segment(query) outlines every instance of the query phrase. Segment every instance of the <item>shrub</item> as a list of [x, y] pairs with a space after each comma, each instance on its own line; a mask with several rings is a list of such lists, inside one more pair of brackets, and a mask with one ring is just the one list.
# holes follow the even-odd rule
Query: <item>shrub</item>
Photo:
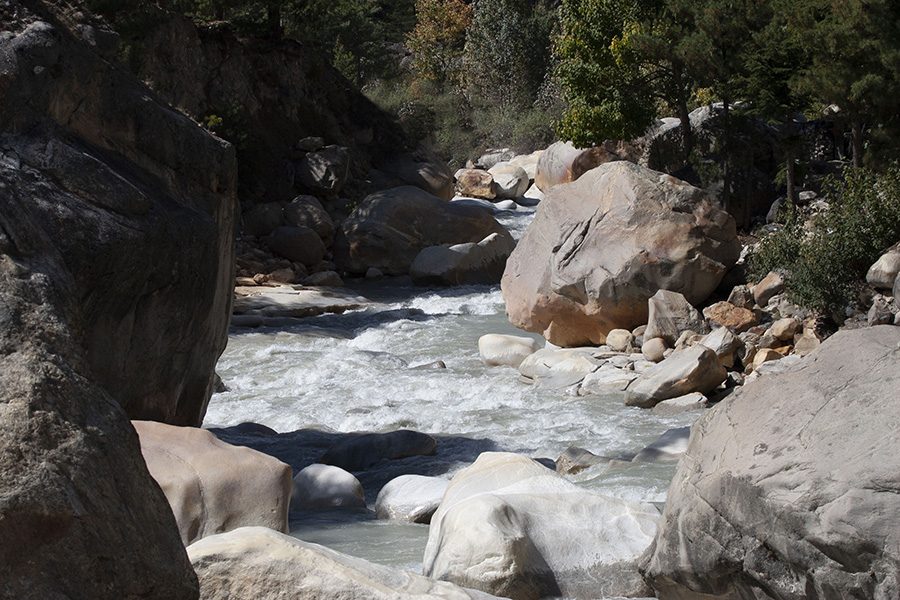
[[900, 168], [895, 166], [880, 175], [865, 169], [854, 170], [834, 185], [827, 197], [831, 208], [816, 221], [814, 229], [808, 231], [797, 209], [790, 207], [783, 213], [783, 227], [759, 241], [759, 248], [749, 259], [750, 274], [758, 278], [771, 270], [784, 273], [788, 295], [796, 302], [838, 322], [842, 321], [844, 308], [859, 295], [868, 268], [886, 248], [900, 240]]

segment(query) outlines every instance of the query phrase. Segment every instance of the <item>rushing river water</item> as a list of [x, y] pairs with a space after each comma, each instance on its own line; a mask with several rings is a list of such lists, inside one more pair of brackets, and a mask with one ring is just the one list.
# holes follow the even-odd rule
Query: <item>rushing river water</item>
[[[385, 432], [403, 428], [431, 434], [438, 438], [437, 455], [381, 463], [370, 472], [358, 473], [371, 509], [380, 486], [391, 478], [408, 472], [449, 478], [485, 450], [501, 450], [554, 460], [570, 446], [578, 446], [601, 456], [630, 458], [670, 428], [687, 426], [696, 415], [658, 416], [641, 409], [624, 407], [622, 393], [580, 397], [566, 390], [538, 389], [521, 381], [516, 368], [487, 366], [480, 361], [477, 341], [485, 333], [527, 335], [508, 324], [499, 286], [426, 289], [391, 281], [361, 281], [351, 286], [376, 304], [365, 309], [304, 319], [288, 329], [233, 329], [217, 370], [229, 390], [212, 397], [205, 422], [224, 427], [249, 421], [265, 425], [281, 433], [310, 428], [324, 432], [305, 450], [280, 449], [281, 455], [296, 468], [313, 462], [328, 440], [342, 433], [362, 431]], [[374, 520], [370, 512], [329, 511], [313, 514], [292, 514], [292, 533], [304, 540], [316, 542], [362, 558], [419, 572], [428, 526]], [[590, 490], [626, 499], [663, 503], [675, 464], [638, 463], [588, 469], [570, 478]], [[528, 214], [505, 218], [517, 237], [528, 221]], [[442, 360], [446, 368], [415, 368]], [[281, 445], [293, 443], [286, 436]]]

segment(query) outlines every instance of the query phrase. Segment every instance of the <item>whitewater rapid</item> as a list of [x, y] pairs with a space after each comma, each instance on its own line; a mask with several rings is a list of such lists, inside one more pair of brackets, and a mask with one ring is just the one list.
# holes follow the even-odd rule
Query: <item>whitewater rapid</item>
[[[376, 432], [410, 429], [438, 436], [438, 455], [430, 459], [407, 459], [377, 466], [374, 473], [357, 474], [365, 487], [371, 509], [379, 486], [392, 477], [407, 472], [424, 472], [446, 478], [473, 461], [482, 450], [503, 450], [553, 460], [572, 445], [602, 456], [629, 458], [671, 428], [687, 426], [696, 415], [657, 416], [648, 411], [624, 406], [622, 393], [581, 397], [568, 390], [541, 390], [521, 381], [516, 368], [487, 366], [479, 359], [478, 338], [488, 332], [541, 337], [519, 331], [508, 323], [498, 285], [423, 290], [403, 280], [349, 282], [354, 291], [372, 300], [374, 305], [357, 311], [306, 318], [289, 328], [234, 329], [216, 369], [229, 391], [213, 395], [204, 423], [225, 427], [249, 421], [262, 424], [282, 433], [313, 428], [327, 433]], [[366, 559], [419, 571], [428, 526], [375, 521], [370, 513], [329, 512], [316, 515], [292, 515], [292, 534]], [[675, 465], [645, 463], [587, 470], [570, 478], [591, 490], [625, 499], [663, 503]], [[518, 238], [527, 222], [527, 216], [508, 216], [507, 223]], [[435, 368], [439, 360], [447, 368]]]

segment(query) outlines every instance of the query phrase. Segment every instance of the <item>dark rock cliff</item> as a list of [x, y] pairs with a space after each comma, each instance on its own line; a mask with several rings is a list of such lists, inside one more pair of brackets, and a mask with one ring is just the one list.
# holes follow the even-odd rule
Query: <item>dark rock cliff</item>
[[0, 0], [0, 226], [0, 541], [0, 598], [196, 598], [199, 590], [166, 499], [148, 473], [129, 417], [156, 419], [179, 424], [200, 424], [205, 411], [214, 365], [225, 344], [233, 281], [233, 231], [236, 219], [236, 168], [233, 148], [166, 105], [140, 81], [106, 58], [115, 47], [115, 35], [72, 3]]

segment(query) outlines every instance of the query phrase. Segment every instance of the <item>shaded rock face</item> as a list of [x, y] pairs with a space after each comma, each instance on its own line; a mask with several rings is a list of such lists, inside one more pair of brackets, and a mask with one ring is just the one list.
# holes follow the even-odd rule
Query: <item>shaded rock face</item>
[[900, 512], [900, 474], [893, 442], [900, 423], [895, 406], [900, 378], [900, 327], [882, 326], [836, 333], [790, 371], [755, 380], [703, 415], [693, 426], [690, 442], [669, 490], [662, 525], [644, 567], [647, 578], [661, 598], [897, 598], [900, 594], [900, 545], [894, 516]]
[[[215, 138], [161, 102], [137, 79], [107, 62], [73, 39], [62, 24], [36, 20], [16, 35], [0, 40], [0, 167], [6, 183], [53, 243], [79, 309], [69, 326], [82, 349], [92, 377], [135, 418], [199, 425], [206, 410], [215, 363], [226, 343], [234, 264], [232, 233], [236, 216], [234, 151], [229, 144]], [[9, 234], [14, 240], [23, 237], [13, 223]], [[49, 19], [54, 18], [42, 4], [33, 3]]]
[[540, 333], [555, 345], [572, 346], [602, 343], [610, 329], [630, 329], [647, 322], [649, 300], [660, 288], [679, 292], [693, 306], [706, 299], [738, 257], [740, 249], [733, 218], [715, 207], [702, 191], [672, 177], [619, 160], [596, 167], [573, 183], [554, 187], [508, 260], [501, 284], [510, 321], [520, 329]]
[[[130, 119], [133, 126], [155, 118], [176, 132], [183, 121], [146, 97], [140, 83], [115, 71], [90, 50], [73, 40], [47, 7], [37, 2], [3, 7], [26, 21], [15, 31], [0, 35], [0, 224], [0, 537], [0, 595], [6, 598], [197, 598], [198, 588], [165, 498], [145, 467], [136, 436], [116, 398], [128, 373], [146, 383], [145, 374], [122, 369], [127, 356], [119, 356], [119, 379], [98, 377], [100, 352], [95, 348], [106, 310], [133, 311], [142, 299], [142, 280], [130, 275], [131, 293], [115, 295], [127, 271], [105, 270], [120, 265], [115, 257], [92, 254], [100, 248], [129, 251], [132, 238], [117, 229], [159, 217], [158, 201], [187, 215], [204, 213], [183, 200], [188, 190], [151, 177], [171, 173], [165, 157], [151, 151], [162, 139], [127, 144], [115, 130]], [[130, 100], [144, 104], [145, 114], [137, 116], [113, 110], [101, 124], [95, 112], [117, 101], [127, 110]], [[206, 215], [209, 245], [218, 244], [212, 217]], [[197, 146], [220, 147], [198, 129]], [[117, 86], [123, 96], [113, 99], [102, 94]], [[111, 346], [122, 343], [121, 335], [104, 340]], [[136, 258], [138, 268], [150, 261], [142, 254]], [[154, 193], [141, 177], [154, 181], [158, 187]], [[221, 145], [223, 163], [230, 158], [226, 145]], [[85, 138], [107, 146], [105, 150], [89, 145]], [[185, 177], [179, 184], [191, 189], [194, 182]], [[136, 341], [141, 342], [141, 326], [135, 327]], [[207, 191], [197, 201], [212, 200]], [[128, 158], [114, 151], [129, 149]], [[191, 143], [190, 133], [179, 142]]]
[[409, 145], [401, 129], [392, 119], [356, 90], [315, 52], [292, 40], [281, 41], [240, 39], [222, 23], [199, 28], [186, 18], [166, 15], [160, 24], [142, 40], [145, 48], [137, 74], [165, 99], [199, 121], [211, 115], [223, 118], [225, 131], [238, 128], [245, 133], [241, 142], [241, 186], [248, 191], [256, 184], [255, 195], [262, 201], [289, 202], [298, 191], [333, 192], [345, 175], [326, 179], [329, 183], [301, 178], [309, 161], [295, 149], [299, 141], [310, 136], [319, 136], [327, 144], [349, 148], [349, 175], [363, 180], [371, 167], [376, 166], [404, 181], [440, 179], [440, 186], [453, 188], [450, 173], [437, 173], [411, 167], [408, 160], [398, 167], [397, 155], [407, 150]]
[[477, 243], [494, 232], [511, 241], [511, 235], [490, 215], [479, 208], [444, 201], [416, 187], [405, 186], [370, 195], [342, 225], [343, 237], [336, 240], [334, 247], [335, 261], [341, 268], [357, 273], [365, 273], [368, 268], [375, 267], [387, 274], [396, 275], [406, 274], [419, 252], [430, 246]]

